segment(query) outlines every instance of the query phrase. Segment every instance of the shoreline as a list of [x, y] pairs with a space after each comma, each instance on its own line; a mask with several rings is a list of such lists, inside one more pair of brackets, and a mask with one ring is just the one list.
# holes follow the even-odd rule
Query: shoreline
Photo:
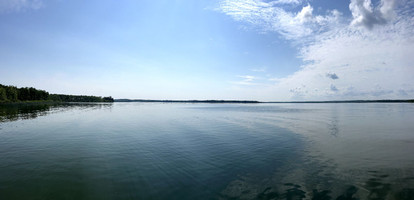
[[210, 103], [215, 104], [219, 103], [252, 104], [261, 104], [265, 103], [280, 104], [285, 104], [292, 103], [296, 104], [311, 103], [414, 103], [414, 99], [402, 100], [344, 100], [322, 101], [266, 101], [244, 100], [158, 100], [136, 99], [115, 99], [114, 102], [122, 102], [127, 103], [132, 102], [155, 103]]
[[267, 104], [265, 103], [272, 104], [321, 104], [344, 103], [414, 103], [414, 99], [406, 100], [354, 100], [332, 101], [271, 101], [267, 102], [265, 101], [243, 100], [154, 100], [132, 99], [115, 99], [114, 102], [67, 102], [46, 100], [42, 101], [30, 101], [8, 102], [0, 102], [0, 106], [12, 106], [17, 105], [15, 106], [26, 105], [40, 105], [45, 104], [49, 105], [56, 104], [79, 103], [131, 103], [135, 102], [148, 103], [197, 103], [220, 104]]
[[49, 101], [51, 100], [46, 100], [44, 101], [26, 101], [10, 102], [0, 102], [0, 106], [5, 105], [31, 105], [48, 104], [58, 104], [63, 102]]

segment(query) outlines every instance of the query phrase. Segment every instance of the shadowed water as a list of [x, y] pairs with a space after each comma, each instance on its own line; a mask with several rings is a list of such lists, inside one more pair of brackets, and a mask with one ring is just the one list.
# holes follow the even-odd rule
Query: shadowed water
[[414, 127], [414, 104], [206, 104], [154, 103], [125, 103], [103, 104], [90, 104], [38, 105], [26, 106], [0, 106], [0, 199], [324, 199], [414, 199]]

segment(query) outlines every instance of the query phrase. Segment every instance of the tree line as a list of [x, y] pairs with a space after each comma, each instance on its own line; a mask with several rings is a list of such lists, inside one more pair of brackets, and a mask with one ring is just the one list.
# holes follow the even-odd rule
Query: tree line
[[8, 86], [0, 84], [0, 103], [16, 102], [29, 101], [44, 101], [67, 102], [112, 102], [115, 100], [111, 97], [88, 96], [84, 95], [76, 95], [54, 94], [49, 94], [46, 90], [41, 90], [31, 87], [26, 87], [18, 88], [14, 86]]
[[114, 99], [111, 97], [103, 97], [95, 96], [77, 95], [73, 95], [55, 94], [50, 94], [49, 96], [49, 100], [60, 102], [114, 102]]

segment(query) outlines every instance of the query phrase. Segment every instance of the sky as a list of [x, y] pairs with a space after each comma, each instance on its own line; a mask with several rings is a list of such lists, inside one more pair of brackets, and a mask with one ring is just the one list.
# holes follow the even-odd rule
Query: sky
[[0, 84], [42, 89], [51, 93], [104, 96], [135, 99], [174, 99], [178, 100], [205, 99], [231, 99], [267, 101], [385, 99], [414, 99], [414, 0], [213, 0], [126, 0], [120, 1], [84, 0], [0, 0]]

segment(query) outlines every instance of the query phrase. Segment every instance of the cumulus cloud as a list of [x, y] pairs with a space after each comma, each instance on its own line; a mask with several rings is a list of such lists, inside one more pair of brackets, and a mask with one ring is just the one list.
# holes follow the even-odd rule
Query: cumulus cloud
[[374, 25], [384, 24], [391, 20], [395, 17], [395, 8], [400, 0], [381, 0], [380, 6], [374, 7], [372, 4], [371, 0], [351, 0], [349, 8], [353, 16], [352, 24], [357, 26], [361, 25], [369, 29], [372, 29]]
[[1, 0], [0, 3], [0, 13], [17, 12], [31, 9], [35, 9], [35, 10], [40, 8], [43, 7], [43, 1], [41, 0]]
[[309, 21], [312, 20], [313, 14], [313, 9], [310, 5], [306, 5], [308, 6], [303, 7], [301, 11], [299, 12], [295, 18], [301, 23], [304, 23]]
[[[375, 7], [370, 0], [351, 0], [349, 7], [353, 16], [347, 20], [338, 20], [341, 15], [338, 11], [330, 11], [324, 16], [315, 16], [311, 5], [306, 5], [297, 13], [287, 11], [283, 7], [272, 5], [263, 1], [243, 0], [228, 1], [224, 0], [222, 6], [221, 11], [239, 21], [250, 23], [265, 30], [280, 33], [286, 40], [294, 39], [298, 44], [300, 50], [298, 54], [304, 63], [298, 71], [286, 77], [272, 79], [274, 84], [261, 88], [261, 96], [265, 96], [269, 100], [329, 100], [352, 99], [387, 99], [410, 98], [414, 97], [414, 58], [412, 54], [414, 47], [414, 3], [410, 1], [400, 1], [406, 4], [399, 4], [397, 0], [383, 0]], [[331, 83], [335, 79], [335, 86]], [[340, 80], [337, 74], [342, 75]], [[366, 28], [361, 30], [361, 26]]]

